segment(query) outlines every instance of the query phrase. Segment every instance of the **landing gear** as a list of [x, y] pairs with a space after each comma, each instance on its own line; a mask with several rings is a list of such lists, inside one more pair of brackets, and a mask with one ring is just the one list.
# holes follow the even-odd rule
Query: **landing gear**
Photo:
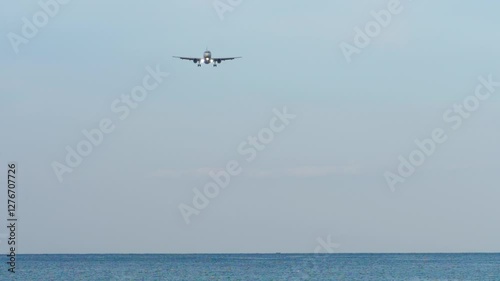
[[217, 64], [214, 63], [213, 67], [217, 67]]
[[199, 67], [201, 67], [201, 64], [196, 65]]

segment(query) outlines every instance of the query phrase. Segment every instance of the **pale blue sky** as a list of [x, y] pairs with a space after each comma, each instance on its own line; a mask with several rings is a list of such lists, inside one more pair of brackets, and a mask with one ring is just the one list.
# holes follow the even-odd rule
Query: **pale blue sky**
[[[435, 127], [450, 128], [443, 120], [442, 113], [474, 92], [479, 76], [493, 75], [494, 80], [500, 81], [499, 3], [483, 1], [402, 1], [404, 9], [378, 37], [348, 64], [338, 46], [342, 41], [352, 43], [355, 25], [361, 27], [371, 19], [370, 11], [384, 9], [389, 1], [323, 1], [297, 4], [286, 1], [245, 1], [220, 20], [210, 0], [164, 1], [71, 1], [15, 55], [7, 37], [8, 32], [21, 33], [22, 17], [30, 17], [40, 9], [36, 1], [19, 0], [0, 3], [0, 62], [0, 166], [5, 167], [8, 160], [18, 161], [20, 168], [19, 229], [20, 253], [154, 252], [165, 253], [220, 252], [313, 252], [317, 237], [332, 235], [341, 252], [437, 252], [500, 251], [500, 226], [496, 217], [500, 212], [498, 166], [500, 133], [494, 120], [500, 119], [499, 91], [485, 102], [457, 131], [446, 130], [450, 139], [392, 194], [382, 175], [398, 166], [398, 155], [408, 155], [415, 147], [414, 140], [429, 137]], [[177, 205], [191, 201], [193, 188], [202, 188], [210, 179], [196, 171], [222, 167], [231, 159], [242, 160], [244, 171], [186, 226]], [[81, 130], [96, 128], [101, 118], [111, 118], [117, 126], [73, 173], [64, 175], [64, 182], [59, 184], [50, 163], [64, 160], [66, 145], [74, 147], [83, 137]], [[286, 107], [298, 117], [251, 163], [245, 163], [235, 148], [244, 140], [269, 124], [273, 109]], [[111, 102], [141, 83], [146, 67], [158, 65], [171, 76], [121, 122], [110, 109]], [[240, 60], [199, 68], [191, 62], [175, 60], [171, 56], [200, 56], [208, 45], [214, 56], [244, 56]], [[316, 172], [306, 176], [291, 172], [306, 168]], [[2, 199], [0, 210], [7, 209]]]

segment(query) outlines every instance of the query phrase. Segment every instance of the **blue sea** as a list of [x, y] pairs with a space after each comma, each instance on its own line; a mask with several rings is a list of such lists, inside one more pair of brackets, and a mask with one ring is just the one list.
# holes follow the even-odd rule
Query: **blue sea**
[[0, 275], [0, 280], [35, 280], [39, 281], [48, 280], [187, 280], [336, 280], [376, 281], [381, 280], [409, 280], [413, 281], [434, 280], [482, 280], [500, 280], [500, 254], [324, 254], [320, 255], [310, 254], [212, 254], [180, 255], [21, 255], [17, 257], [16, 274], [9, 273], [4, 255]]

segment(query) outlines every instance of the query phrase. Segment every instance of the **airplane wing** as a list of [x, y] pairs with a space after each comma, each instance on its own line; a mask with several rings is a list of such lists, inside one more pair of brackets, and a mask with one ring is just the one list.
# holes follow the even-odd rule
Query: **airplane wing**
[[231, 60], [241, 58], [243, 57], [229, 57], [227, 58], [213, 58], [213, 60], [219, 63], [222, 61]]
[[184, 60], [188, 60], [196, 62], [200, 61], [200, 58], [183, 57], [182, 57], [174, 56], [172, 57], [177, 58]]

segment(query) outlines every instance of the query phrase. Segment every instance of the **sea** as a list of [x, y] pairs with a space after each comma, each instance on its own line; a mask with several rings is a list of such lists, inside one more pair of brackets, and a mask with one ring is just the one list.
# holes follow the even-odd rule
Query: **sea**
[[52, 280], [169, 280], [173, 281], [200, 280], [214, 281], [215, 280], [353, 280], [357, 281], [402, 280], [416, 281], [431, 280], [449, 281], [454, 280], [475, 280], [479, 281], [500, 280], [500, 254], [143, 254], [108, 254], [88, 255], [62, 254], [60, 255], [20, 255], [16, 256], [15, 273], [8, 272], [7, 256], [3, 256], [0, 274], [0, 280], [35, 280], [39, 281]]

